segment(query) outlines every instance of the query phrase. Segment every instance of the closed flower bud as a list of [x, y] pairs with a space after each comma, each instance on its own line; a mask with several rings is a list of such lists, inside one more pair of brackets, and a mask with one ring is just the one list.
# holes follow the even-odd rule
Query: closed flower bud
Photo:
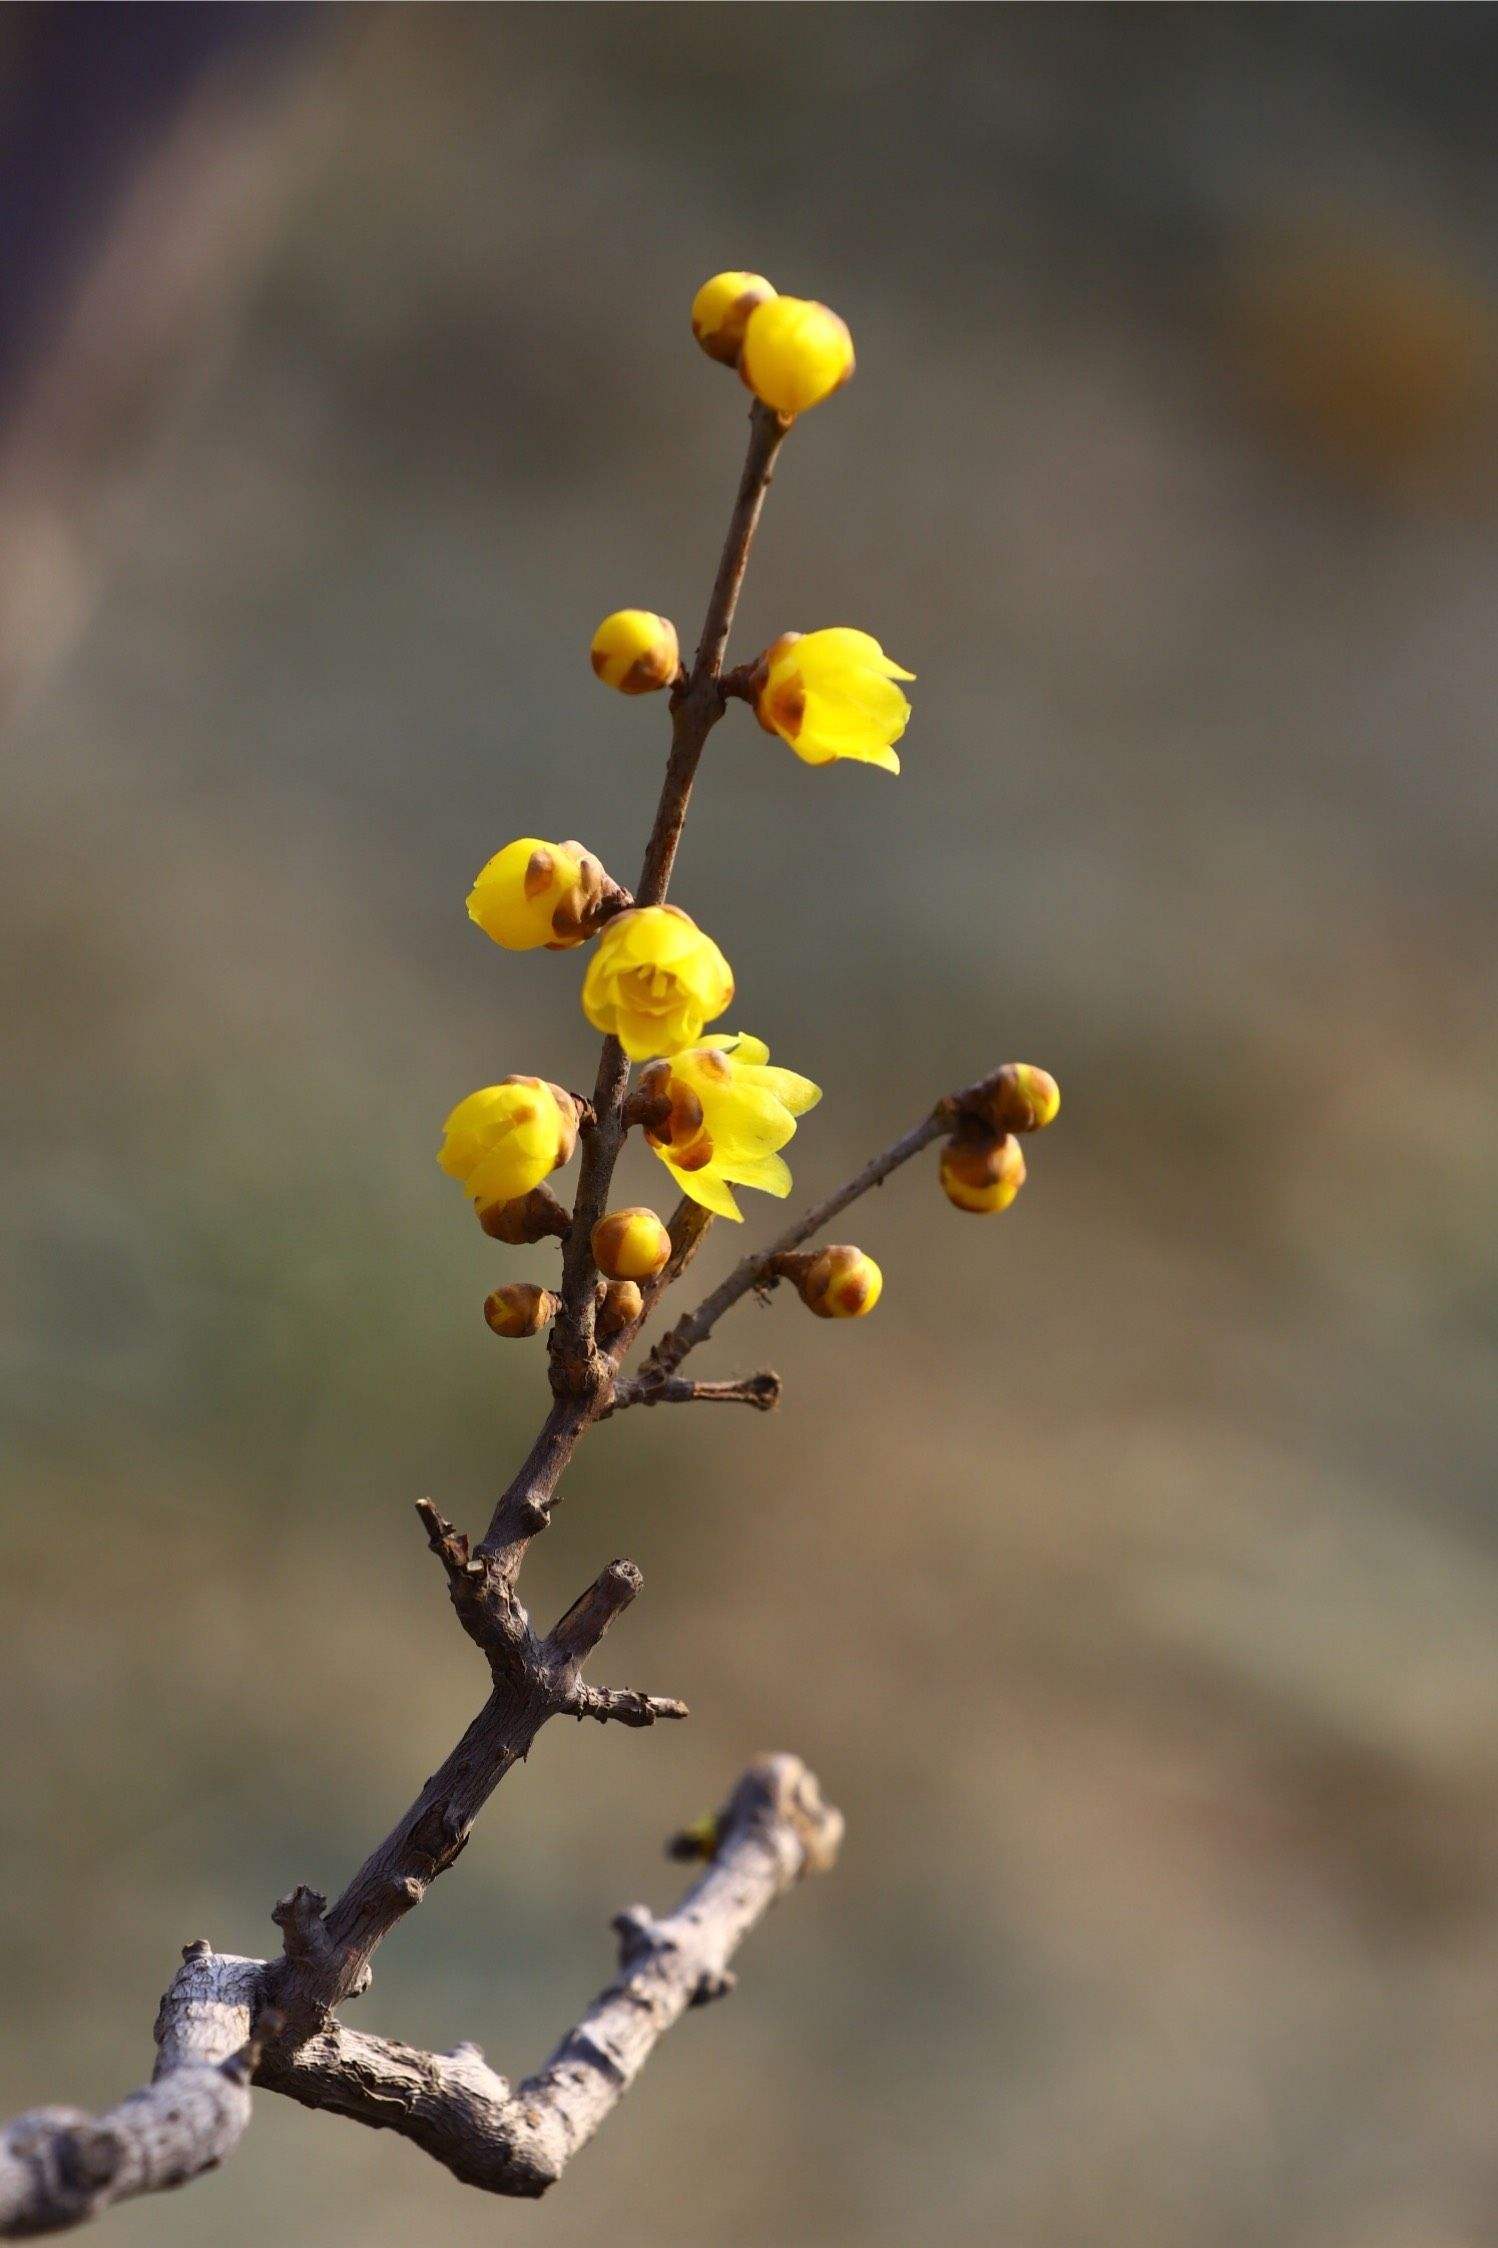
[[883, 1279], [880, 1267], [855, 1245], [832, 1245], [813, 1253], [801, 1271], [794, 1275], [804, 1302], [819, 1317], [833, 1319], [864, 1317], [874, 1309], [882, 1292]]
[[591, 932], [591, 923], [606, 891], [618, 894], [598, 860], [577, 842], [552, 843], [525, 836], [510, 843], [483, 866], [466, 900], [469, 916], [493, 941], [508, 949], [569, 949], [581, 944]]
[[851, 333], [839, 316], [820, 303], [788, 296], [774, 296], [752, 309], [745, 326], [739, 362], [741, 377], [761, 400], [787, 419], [820, 403], [853, 375], [855, 362]]
[[989, 1080], [975, 1111], [996, 1134], [1033, 1132], [1047, 1127], [1059, 1112], [1061, 1098], [1058, 1084], [1049, 1073], [1033, 1064], [1007, 1063]]
[[520, 1198], [479, 1208], [478, 1215], [483, 1231], [492, 1238], [511, 1246], [530, 1245], [552, 1236], [564, 1239], [571, 1228], [568, 1213], [548, 1188], [542, 1184]]
[[775, 297], [776, 291], [762, 276], [748, 272], [724, 272], [711, 277], [698, 291], [692, 303], [691, 320], [696, 342], [709, 357], [731, 366], [738, 364], [746, 321], [757, 306]]
[[610, 1280], [635, 1282], [652, 1278], [664, 1268], [671, 1255], [671, 1240], [665, 1225], [654, 1211], [641, 1205], [610, 1212], [592, 1228], [591, 1245], [594, 1261], [600, 1271]]
[[638, 1062], [676, 1052], [701, 1036], [704, 1026], [727, 1008], [734, 994], [733, 974], [719, 948], [680, 908], [668, 905], [627, 909], [604, 926], [584, 981], [581, 998], [587, 1019], [600, 1031], [617, 1036], [631, 1061]]
[[1025, 1156], [1016, 1139], [1007, 1135], [998, 1139], [959, 1136], [948, 1142], [941, 1153], [940, 1180], [948, 1199], [959, 1209], [974, 1213], [997, 1213], [1010, 1207], [1026, 1178]]
[[520, 1339], [535, 1335], [555, 1317], [561, 1301], [553, 1292], [531, 1283], [514, 1281], [495, 1289], [485, 1300], [484, 1313], [487, 1324], [496, 1335], [506, 1339]]
[[437, 1160], [444, 1172], [461, 1181], [480, 1211], [521, 1198], [572, 1156], [580, 1121], [576, 1101], [563, 1089], [534, 1077], [514, 1076], [472, 1094], [449, 1112]]
[[609, 1282], [603, 1291], [596, 1318], [596, 1331], [601, 1340], [609, 1342], [642, 1317], [644, 1309], [643, 1293], [633, 1280], [616, 1280]]
[[755, 711], [762, 728], [781, 737], [807, 763], [817, 765], [844, 759], [866, 762], [896, 774], [901, 769], [894, 745], [904, 734], [912, 706], [895, 681], [910, 681], [915, 676], [890, 659], [873, 636], [851, 627], [832, 627], [805, 634], [785, 633], [764, 652], [755, 670]]
[[675, 680], [681, 664], [676, 629], [668, 620], [652, 612], [630, 609], [618, 611], [605, 618], [593, 636], [590, 653], [593, 672], [603, 683], [627, 695], [637, 695], [665, 688]]

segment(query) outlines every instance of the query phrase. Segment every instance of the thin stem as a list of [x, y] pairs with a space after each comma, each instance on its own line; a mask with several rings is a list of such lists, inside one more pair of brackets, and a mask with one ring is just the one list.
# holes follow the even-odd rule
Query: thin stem
[[[584, 1429], [607, 1407], [617, 1355], [600, 1351], [594, 1333], [596, 1269], [591, 1252], [591, 1229], [606, 1210], [609, 1190], [625, 1134], [623, 1112], [630, 1066], [616, 1038], [606, 1037], [592, 1097], [593, 1121], [584, 1129], [577, 1189], [563, 1262], [562, 1307], [551, 1338], [552, 1380], [557, 1399], [529, 1457], [498, 1502], [481, 1547], [512, 1580], [528, 1541], [545, 1523], [562, 1474]], [[719, 676], [750, 549], [786, 427], [773, 411], [755, 402], [746, 457], [692, 669], [672, 700], [672, 746], [635, 896], [638, 905], [660, 904], [666, 894], [702, 749], [725, 707]]]

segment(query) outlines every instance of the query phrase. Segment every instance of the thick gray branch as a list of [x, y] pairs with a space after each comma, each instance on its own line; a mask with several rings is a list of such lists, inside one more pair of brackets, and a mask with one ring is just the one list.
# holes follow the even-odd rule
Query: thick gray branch
[[782, 1893], [804, 1874], [832, 1866], [842, 1835], [842, 1816], [824, 1803], [816, 1780], [798, 1758], [780, 1754], [763, 1758], [746, 1773], [719, 1817], [713, 1858], [670, 1916], [658, 1921], [639, 1907], [617, 1917], [622, 1952], [619, 1971], [541, 2071], [513, 2090], [470, 2045], [440, 2056], [350, 2030], [336, 2021], [291, 2053], [269, 2043], [257, 2070], [256, 2083], [300, 2102], [410, 2139], [468, 2184], [511, 2197], [543, 2194], [616, 2106], [666, 2031], [692, 2006], [722, 1995], [733, 1986], [729, 1963], [744, 1937]]
[[60, 2107], [31, 2110], [0, 2131], [0, 2238], [25, 2238], [69, 2229], [127, 2198], [179, 2185], [220, 2164], [234, 2150], [250, 2119], [249, 2085], [259, 2046], [251, 2040], [250, 2005], [260, 1981], [260, 1963], [222, 1958], [194, 1943], [160, 2005], [155, 2031], [159, 2052], [153, 2081], [98, 2117]]
[[[0, 2237], [23, 2237], [71, 2228], [120, 2199], [186, 2182], [232, 2153], [250, 2117], [249, 2083], [412, 2141], [468, 2185], [517, 2198], [543, 2194], [616, 2106], [664, 2034], [689, 2009], [732, 1989], [730, 1962], [743, 1938], [781, 1894], [805, 1874], [829, 1869], [836, 1857], [844, 1824], [799, 1758], [765, 1756], [746, 1772], [716, 1820], [711, 1859], [671, 1915], [658, 1921], [640, 1906], [618, 1915], [620, 1970], [538, 2073], [513, 2090], [471, 2044], [439, 2055], [349, 2029], [331, 2016], [311, 2037], [298, 2037], [264, 2005], [279, 1964], [219, 1954], [194, 1943], [161, 2003], [156, 2029], [159, 2053], [155, 2081], [97, 2119], [66, 2109], [31, 2110], [0, 2132]], [[282, 1917], [317, 1949], [321, 1922], [309, 1892], [287, 1899]]]

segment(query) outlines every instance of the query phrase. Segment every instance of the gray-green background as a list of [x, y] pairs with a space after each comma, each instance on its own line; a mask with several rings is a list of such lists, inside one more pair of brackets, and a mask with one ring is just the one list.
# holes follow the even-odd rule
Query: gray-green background
[[[738, 1996], [677, 2030], [619, 2114], [540, 2209], [474, 2197], [405, 2146], [268, 2099], [221, 2176], [107, 2220], [115, 2242], [385, 2248], [463, 2238], [632, 2247], [1481, 2248], [1498, 2195], [1498, 1529], [1491, 1494], [1494, 597], [1492, 11], [891, 8], [375, 10], [322, 18], [270, 107], [274, 218], [233, 322], [111, 496], [87, 599], [61, 562], [36, 624], [58, 653], [9, 726], [3, 873], [10, 1109], [5, 1271], [1, 2106], [111, 2099], [144, 2072], [154, 2001], [187, 1938], [261, 1950], [272, 1900], [298, 1878], [335, 1890], [465, 1723], [484, 1683], [410, 1512], [420, 1493], [475, 1527], [542, 1410], [543, 1354], [489, 1338], [478, 1305], [501, 1275], [547, 1265], [482, 1239], [432, 1157], [447, 1106], [508, 1069], [591, 1080], [577, 957], [501, 955], [464, 918], [471, 875], [512, 834], [579, 835], [630, 880], [664, 754], [665, 710], [601, 692], [585, 644], [606, 609], [660, 607], [693, 636], [739, 465], [744, 396], [691, 346], [686, 307], [706, 273], [744, 263], [842, 310], [859, 344], [857, 381], [793, 432], [754, 560], [736, 654], [791, 626], [862, 624], [919, 674], [903, 777], [805, 767], [733, 713], [706, 760], [675, 888], [736, 966], [735, 1020], [827, 1089], [791, 1150], [799, 1189], [820, 1193], [948, 1086], [1010, 1055], [1051, 1066], [1066, 1104], [1008, 1218], [959, 1218], [918, 1164], [849, 1224], [887, 1273], [874, 1320], [829, 1328], [785, 1300], [736, 1312], [703, 1370], [781, 1367], [780, 1415], [639, 1414], [592, 1436], [525, 1584], [546, 1619], [616, 1552], [646, 1575], [598, 1675], [687, 1698], [691, 1723], [645, 1735], [552, 1728], [493, 1803], [461, 1864], [381, 1953], [364, 2025], [533, 2068], [609, 1969], [611, 1911], [674, 1893], [659, 1843], [766, 1745], [802, 1752], [849, 1815], [843, 1868], [785, 1904], [743, 1953]], [[637, 1151], [624, 1184], [660, 1200], [660, 1173]]]

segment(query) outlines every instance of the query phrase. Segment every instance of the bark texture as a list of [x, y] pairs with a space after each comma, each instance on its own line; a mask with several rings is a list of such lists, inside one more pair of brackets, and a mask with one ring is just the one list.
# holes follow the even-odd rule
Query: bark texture
[[[124, 2198], [187, 2182], [232, 2153], [250, 2120], [251, 2082], [317, 2109], [406, 2137], [468, 2185], [511, 2197], [534, 2198], [546, 2191], [622, 2098], [661, 2037], [689, 2010], [732, 1989], [731, 1960], [748, 1931], [795, 1880], [835, 1862], [843, 1822], [798, 1758], [764, 1757], [746, 1772], [716, 1820], [710, 1861], [672, 1913], [659, 1921], [641, 1906], [618, 1914], [619, 1970], [542, 2069], [513, 2089], [470, 2044], [439, 2055], [350, 2029], [329, 2013], [313, 2034], [296, 2039], [271, 2001], [281, 1964], [215, 1953], [204, 1942], [191, 1945], [162, 2001], [155, 2030], [159, 2049], [154, 2080], [97, 2118], [64, 2107], [30, 2110], [0, 2132], [0, 2238], [24, 2238], [69, 2229]], [[305, 1944], [323, 1919], [302, 1890], [278, 1908], [291, 1945]]]

